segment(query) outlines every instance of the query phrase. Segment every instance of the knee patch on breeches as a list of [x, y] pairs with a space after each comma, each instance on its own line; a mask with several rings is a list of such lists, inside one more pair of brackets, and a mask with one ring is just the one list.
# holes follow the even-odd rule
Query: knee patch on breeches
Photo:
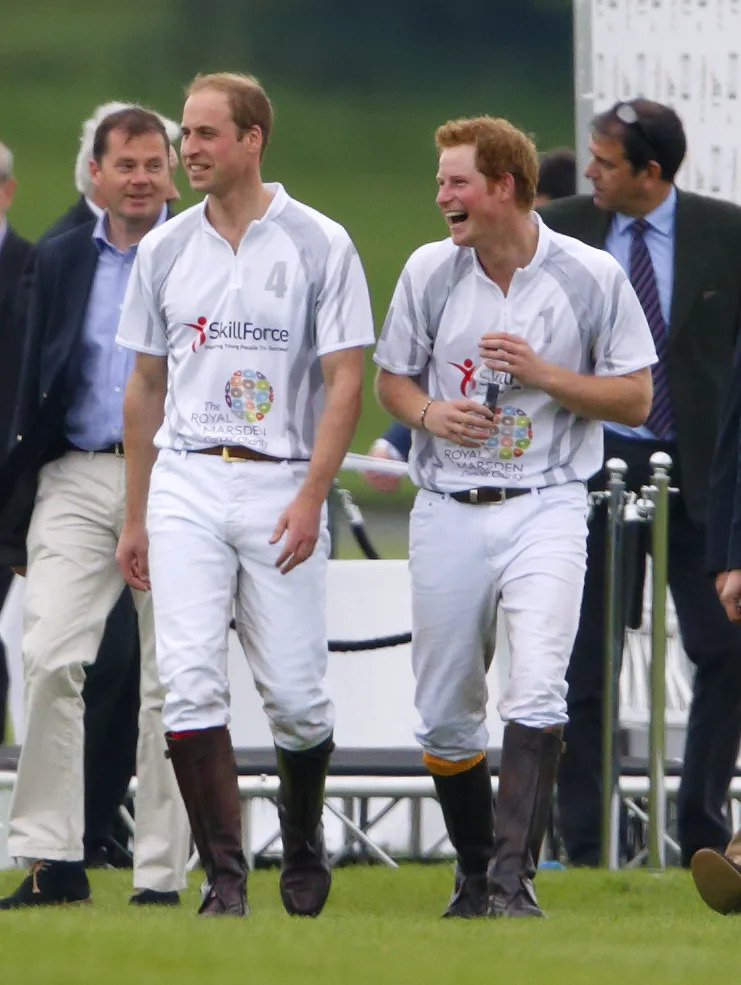
[[453, 761], [438, 757], [426, 752], [423, 755], [424, 764], [431, 774], [441, 776], [453, 776], [468, 771], [474, 767], [485, 758], [485, 752], [481, 751], [463, 760]]

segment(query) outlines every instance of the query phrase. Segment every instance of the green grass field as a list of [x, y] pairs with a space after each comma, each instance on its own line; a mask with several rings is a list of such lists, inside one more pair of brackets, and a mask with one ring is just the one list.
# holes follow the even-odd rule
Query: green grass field
[[[534, 135], [540, 149], [572, 141], [571, 66], [568, 62], [547, 63], [531, 56], [525, 36], [519, 49], [494, 48], [485, 63], [473, 62], [463, 74], [431, 70], [423, 81], [409, 68], [407, 80], [392, 87], [356, 89], [327, 85], [318, 89], [289, 82], [271, 62], [270, 52], [263, 52], [256, 67], [249, 58], [249, 39], [226, 61], [216, 45], [196, 44], [175, 0], [128, 0], [125, 19], [112, 0], [93, 5], [77, 0], [34, 0], [33, 4], [12, 0], [4, 5], [0, 37], [0, 80], [8, 97], [0, 101], [0, 139], [14, 149], [19, 187], [10, 217], [20, 233], [34, 239], [77, 197], [71, 181], [80, 125], [97, 103], [110, 99], [138, 100], [180, 120], [183, 86], [196, 71], [230, 68], [258, 72], [275, 103], [276, 121], [264, 167], [265, 179], [283, 181], [291, 194], [343, 222], [355, 240], [368, 277], [378, 331], [381, 326], [396, 279], [407, 256], [422, 243], [447, 235], [435, 204], [434, 128], [449, 117], [487, 112], [506, 116]], [[368, 353], [364, 407], [352, 449], [363, 452], [390, 421], [372, 396], [373, 365]], [[362, 502], [386, 503], [358, 475], [348, 473], [345, 480]], [[184, 208], [195, 201], [181, 170], [177, 177]], [[289, 16], [291, 4], [283, 4], [284, 16]]]
[[[688, 873], [683, 871], [614, 873], [591, 871], [543, 871], [538, 877], [540, 899], [551, 919], [540, 921], [441, 921], [439, 917], [451, 885], [450, 865], [407, 865], [396, 871], [379, 868], [349, 868], [338, 870], [329, 904], [319, 920], [287, 918], [279, 902], [276, 870], [260, 871], [250, 876], [250, 919], [196, 919], [196, 875], [180, 909], [142, 912], [127, 906], [130, 872], [92, 872], [94, 904], [82, 907], [0, 914], [0, 965], [2, 982], [20, 985], [119, 985], [202, 985], [213, 982], [248, 982], [254, 985], [417, 985], [455, 985], [479, 981], [533, 985], [605, 985], [635, 981], [650, 985], [692, 985], [712, 980], [735, 982], [739, 961], [739, 919], [712, 914], [697, 896]], [[0, 893], [14, 889], [18, 872], [1, 872]]]

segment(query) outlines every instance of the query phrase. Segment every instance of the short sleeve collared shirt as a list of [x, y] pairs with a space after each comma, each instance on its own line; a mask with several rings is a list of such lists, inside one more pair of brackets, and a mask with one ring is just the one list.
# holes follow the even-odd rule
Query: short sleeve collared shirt
[[[450, 239], [421, 247], [410, 257], [399, 279], [375, 355], [375, 362], [392, 373], [417, 377], [432, 399], [452, 400], [464, 397], [484, 402], [488, 372], [479, 362], [478, 342], [485, 333], [504, 332], [522, 336], [543, 359], [583, 374], [618, 376], [647, 367], [657, 361], [654, 346], [641, 306], [620, 265], [607, 253], [552, 231], [533, 213], [540, 230], [536, 253], [527, 267], [517, 269], [506, 296], [481, 268], [473, 248], [455, 246]], [[543, 391], [526, 387], [510, 377], [499, 397], [494, 432], [484, 448], [469, 449], [421, 430], [414, 430], [409, 472], [417, 485], [443, 493], [483, 485], [539, 487], [589, 478], [602, 466], [602, 423], [575, 415]]]
[[130, 281], [116, 339], [122, 344], [140, 352], [168, 357], [168, 385], [164, 422], [155, 439], [156, 446], [182, 450], [217, 444], [241, 444], [277, 457], [309, 459], [324, 400], [324, 386], [319, 357], [344, 348], [371, 345], [374, 337], [368, 289], [358, 253], [343, 226], [289, 197], [281, 185], [268, 185], [274, 196], [265, 216], [251, 223], [236, 252], [210, 225], [203, 203], [186, 211], [141, 240]]

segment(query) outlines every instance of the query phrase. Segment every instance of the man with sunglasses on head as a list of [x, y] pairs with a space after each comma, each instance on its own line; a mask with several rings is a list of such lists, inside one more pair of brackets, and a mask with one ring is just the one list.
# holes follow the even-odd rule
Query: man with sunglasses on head
[[[680, 491], [670, 499], [668, 583], [675, 602], [683, 645], [696, 670], [678, 803], [678, 835], [685, 866], [699, 848], [724, 848], [731, 833], [722, 809], [734, 768], [741, 735], [741, 630], [727, 621], [705, 564], [706, 497], [722, 397], [729, 380], [741, 312], [741, 207], [677, 189], [673, 180], [685, 156], [686, 140], [681, 121], [671, 108], [642, 98], [617, 104], [592, 120], [591, 158], [585, 173], [593, 185], [593, 196], [578, 196], [545, 206], [541, 212], [549, 227], [611, 252], [630, 277], [650, 324], [659, 360], [653, 368], [654, 400], [646, 425], [636, 429], [605, 422], [605, 458], [618, 457], [628, 462], [627, 486], [637, 492], [649, 477], [649, 457], [656, 451], [668, 452], [673, 461], [672, 482]], [[589, 533], [589, 558], [580, 624], [569, 667], [568, 723], [558, 781], [561, 828], [567, 853], [573, 864], [597, 865], [600, 857], [601, 731], [603, 676], [603, 616], [606, 513], [597, 509]], [[643, 528], [639, 545], [636, 599], [640, 597], [647, 533]], [[593, 488], [604, 488], [605, 474], [596, 475]]]

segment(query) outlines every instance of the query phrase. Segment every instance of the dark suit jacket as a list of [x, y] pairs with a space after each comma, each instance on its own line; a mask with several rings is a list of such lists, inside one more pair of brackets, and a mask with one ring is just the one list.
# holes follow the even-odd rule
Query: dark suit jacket
[[27, 316], [17, 404], [6, 457], [0, 466], [0, 562], [24, 563], [26, 534], [34, 502], [38, 472], [42, 465], [60, 455], [64, 449], [64, 425], [70, 382], [77, 368], [78, 342], [83, 328], [85, 312], [97, 265], [98, 251], [92, 239], [90, 222], [42, 243], [35, 251], [35, 269]]
[[[718, 432], [720, 416], [731, 373], [735, 345], [741, 320], [741, 206], [678, 190], [675, 233], [674, 280], [669, 330], [669, 378], [676, 423], [678, 457], [682, 476], [682, 491], [688, 512], [694, 522], [701, 526], [709, 517], [707, 505], [712, 458]], [[548, 227], [599, 248], [604, 247], [612, 215], [594, 206], [591, 196], [577, 196], [552, 202], [539, 210]]]
[[18, 368], [22, 351], [22, 318], [17, 301], [19, 284], [22, 272], [32, 245], [8, 227], [6, 235], [0, 248], [0, 352], [3, 356], [0, 360], [0, 430], [4, 433], [9, 429], [14, 410], [18, 380]]
[[76, 202], [40, 236], [37, 245], [47, 240], [63, 234], [82, 225], [95, 222], [96, 217], [88, 205], [84, 195], [80, 195]]

